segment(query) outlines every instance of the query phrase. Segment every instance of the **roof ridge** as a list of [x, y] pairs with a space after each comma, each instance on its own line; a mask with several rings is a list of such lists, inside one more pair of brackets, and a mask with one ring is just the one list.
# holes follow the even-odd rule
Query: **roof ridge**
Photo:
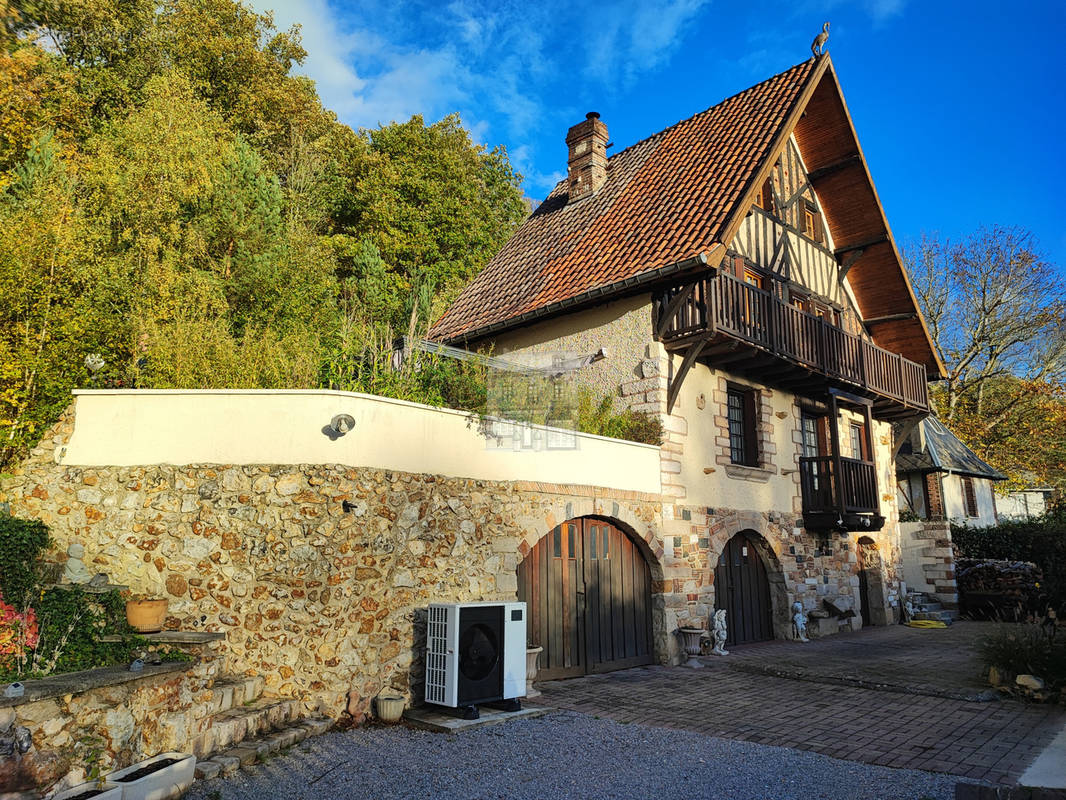
[[611, 155], [608, 160], [621, 155], [627, 151], [665, 134], [678, 126], [714, 111], [726, 103], [750, 93], [790, 72], [816, 59], [812, 57], [796, 64], [757, 83], [737, 93], [724, 98], [715, 104], [678, 121], [661, 130], [642, 139]]
[[[608, 167], [611, 160], [618, 158], [629, 151], [646, 144], [659, 137], [663, 136], [679, 126], [714, 111], [726, 103], [741, 97], [812, 61], [817, 62], [816, 57], [811, 57], [777, 73], [735, 94], [725, 97], [713, 105], [697, 112], [643, 138], [608, 156]], [[550, 197], [562, 186], [568, 182], [568, 178], [561, 178], [544, 198]], [[824, 57], [829, 57], [827, 52]]]

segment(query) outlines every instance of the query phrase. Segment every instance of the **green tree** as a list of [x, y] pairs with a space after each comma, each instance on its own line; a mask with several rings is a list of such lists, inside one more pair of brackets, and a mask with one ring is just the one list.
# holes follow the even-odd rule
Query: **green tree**
[[947, 366], [946, 380], [934, 386], [933, 397], [940, 417], [983, 458], [1012, 477], [1001, 489], [1015, 488], [1035, 480], [1066, 484], [1066, 335], [1066, 282], [1060, 269], [1044, 256], [1030, 231], [994, 225], [955, 243], [927, 236], [904, 252], [924, 315]]

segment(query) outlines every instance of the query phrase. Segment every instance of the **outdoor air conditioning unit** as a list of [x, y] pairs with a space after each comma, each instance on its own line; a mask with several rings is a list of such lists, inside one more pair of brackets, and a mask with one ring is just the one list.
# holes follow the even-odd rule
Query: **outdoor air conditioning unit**
[[511, 712], [521, 709], [519, 698], [526, 695], [526, 606], [525, 602], [434, 604], [429, 605], [427, 635], [425, 695], [426, 702], [461, 709], [466, 719], [478, 719], [477, 704], [488, 704]]

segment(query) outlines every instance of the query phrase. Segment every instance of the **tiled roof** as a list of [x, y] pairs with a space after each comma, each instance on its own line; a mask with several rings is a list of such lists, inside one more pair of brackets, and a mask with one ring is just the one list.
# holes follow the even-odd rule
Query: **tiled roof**
[[451, 340], [472, 336], [530, 312], [667, 267], [709, 251], [722, 236], [754, 174], [770, 156], [790, 113], [821, 61], [810, 59], [614, 155], [609, 158], [606, 183], [592, 197], [568, 205], [566, 180], [560, 183], [465, 290], [431, 331], [432, 339]]

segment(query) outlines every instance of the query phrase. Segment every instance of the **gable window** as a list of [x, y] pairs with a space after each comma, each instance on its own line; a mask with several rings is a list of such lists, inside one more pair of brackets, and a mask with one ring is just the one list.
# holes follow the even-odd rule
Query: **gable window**
[[803, 231], [806, 236], [817, 242], [821, 243], [824, 239], [822, 226], [821, 215], [816, 208], [809, 205], [805, 205], [803, 215]]
[[727, 393], [727, 413], [730, 448], [730, 458], [732, 463], [748, 466], [759, 466], [756, 427], [756, 406], [757, 394], [755, 390], [730, 387]]
[[961, 477], [962, 483], [966, 517], [974, 518], [979, 517], [974, 485], [973, 478], [969, 477]]

